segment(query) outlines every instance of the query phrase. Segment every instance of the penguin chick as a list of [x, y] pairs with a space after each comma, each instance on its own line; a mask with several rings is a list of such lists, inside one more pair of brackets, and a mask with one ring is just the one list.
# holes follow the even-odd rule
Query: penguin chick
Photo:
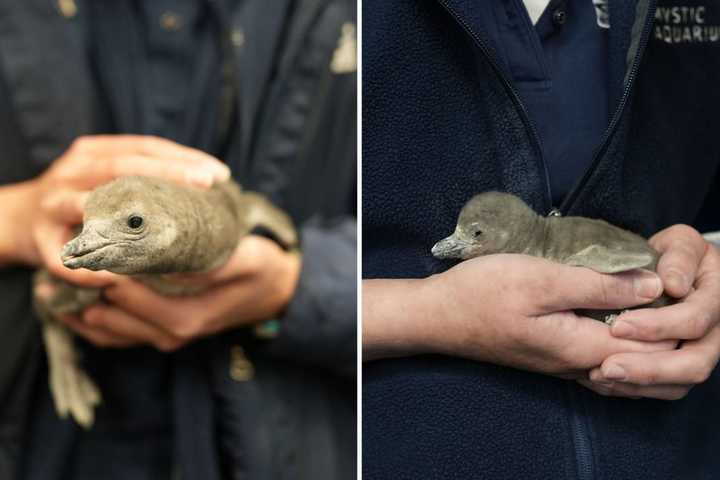
[[[464, 260], [484, 255], [503, 253], [526, 254], [573, 266], [586, 267], [601, 273], [618, 273], [640, 268], [656, 271], [659, 255], [643, 237], [600, 220], [581, 217], [541, 217], [519, 198], [511, 194], [496, 192], [485, 192], [472, 197], [461, 210], [454, 233], [433, 246], [432, 253], [436, 258], [445, 259], [455, 258]], [[620, 311], [583, 310], [577, 312], [611, 324]], [[658, 307], [672, 303], [671, 298], [664, 295], [647, 306]]]
[[223, 264], [233, 252], [240, 237], [261, 226], [272, 232], [285, 247], [290, 248], [297, 245], [297, 236], [289, 218], [258, 194], [241, 191], [240, 187], [232, 181], [223, 183], [206, 192], [147, 177], [123, 177], [97, 188], [89, 197], [85, 208], [82, 232], [64, 246], [61, 256], [64, 266], [73, 269], [105, 270], [121, 274], [158, 274], [207, 271]]
[[[219, 267], [229, 258], [241, 238], [256, 228], [262, 228], [288, 250], [298, 250], [298, 236], [290, 218], [260, 194], [243, 191], [238, 184], [231, 180], [204, 191], [149, 177], [122, 177], [95, 189], [90, 195], [85, 206], [82, 231], [64, 246], [60, 255], [64, 265], [72, 269], [104, 270], [131, 276], [159, 293], [166, 295], [181, 295], [199, 293], [203, 288], [175, 284], [166, 280], [162, 274], [190, 272], [203, 272]], [[35, 308], [43, 324], [43, 336], [48, 359], [50, 387], [58, 414], [63, 418], [70, 414], [83, 428], [90, 428], [94, 422], [94, 410], [101, 402], [100, 390], [83, 370], [69, 329], [54, 319], [59, 315], [78, 314], [99, 300], [101, 290], [77, 287], [52, 276], [46, 271], [39, 271], [36, 275]], [[52, 294], [44, 297], [38, 293], [38, 285], [51, 285]]]

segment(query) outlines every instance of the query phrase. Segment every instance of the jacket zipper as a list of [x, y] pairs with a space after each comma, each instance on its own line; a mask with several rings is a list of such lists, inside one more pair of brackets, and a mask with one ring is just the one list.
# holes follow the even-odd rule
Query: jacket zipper
[[577, 407], [569, 412], [569, 420], [575, 452], [577, 472], [576, 480], [591, 480], [595, 477], [594, 472], [594, 459], [591, 440], [583, 403], [576, 386], [573, 382], [567, 381], [567, 389], [570, 403]]
[[[552, 206], [552, 196], [548, 170], [541, 147], [539, 136], [515, 88], [506, 77], [483, 42], [457, 14], [448, 6], [444, 0], [439, 1], [447, 11], [467, 32], [489, 61], [492, 68], [501, 80], [505, 88], [509, 93], [518, 110], [523, 121], [530, 132], [531, 140], [541, 163], [545, 175], [546, 195], [546, 209], [548, 217], [562, 217], [562, 210]], [[578, 480], [591, 480], [593, 476], [593, 463], [590, 439], [582, 420], [578, 413], [571, 412], [570, 425], [575, 452]], [[571, 403], [576, 403], [572, 389], [572, 385], [567, 385]]]
[[506, 76], [489, 50], [484, 42], [470, 27], [446, 2], [446, 0], [440, 0], [440, 3], [445, 9], [463, 28], [488, 60], [492, 69], [500, 79], [503, 86], [510, 96], [514, 104], [520, 115], [521, 119], [530, 133], [531, 142], [536, 153], [539, 159], [544, 176], [546, 193], [546, 201], [545, 210], [548, 211], [552, 209], [552, 195], [549, 177], [549, 172], [544, 157], [539, 136], [535, 127], [528, 114], [526, 109], [519, 96], [518, 92]]
[[624, 89], [620, 102], [612, 118], [610, 123], [603, 136], [599, 147], [595, 152], [593, 159], [589, 167], [585, 171], [582, 176], [563, 200], [558, 210], [562, 214], [567, 214], [574, 205], [579, 195], [597, 168], [608, 147], [626, 107], [639, 67], [640, 62], [649, 39], [649, 30], [653, 22], [655, 16], [656, 6], [656, 2], [652, 0], [648, 0], [649, 4], [644, 26], [641, 33], [640, 42], [630, 71]]
[[[639, 65], [642, 58], [649, 39], [649, 32], [655, 15], [656, 5], [654, 1], [649, 0], [649, 6], [639, 44], [619, 105], [615, 112], [590, 165], [562, 202], [559, 208], [553, 208], [548, 216], [562, 216], [568, 213], [575, 203], [579, 195], [597, 168], [608, 147], [610, 141], [623, 115], [639, 69]], [[586, 417], [578, 411], [573, 411], [571, 415], [570, 421], [576, 457], [577, 474], [579, 479], [592, 479], [594, 475], [592, 447]], [[570, 401], [578, 407], [582, 407], [582, 400], [578, 395], [575, 385], [568, 383], [568, 390]]]

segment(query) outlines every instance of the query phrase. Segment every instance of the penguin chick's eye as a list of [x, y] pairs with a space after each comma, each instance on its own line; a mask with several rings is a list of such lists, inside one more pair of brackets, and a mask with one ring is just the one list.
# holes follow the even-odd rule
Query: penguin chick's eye
[[474, 232], [474, 237], [476, 238], [482, 235], [482, 230], [479, 230], [479, 229]]
[[128, 226], [132, 229], [136, 229], [140, 228], [143, 224], [143, 218], [139, 216], [135, 215], [128, 217], [128, 223], [127, 221]]

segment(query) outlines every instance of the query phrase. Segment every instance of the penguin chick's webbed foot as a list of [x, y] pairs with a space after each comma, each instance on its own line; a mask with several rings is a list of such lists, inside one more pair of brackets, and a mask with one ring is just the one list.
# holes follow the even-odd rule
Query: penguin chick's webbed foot
[[43, 323], [43, 334], [48, 360], [50, 388], [57, 412], [61, 418], [65, 418], [69, 415], [80, 425], [87, 430], [94, 424], [94, 411], [101, 401], [101, 396], [98, 388], [80, 366], [80, 360], [76, 351], [72, 335], [66, 327], [55, 321]]

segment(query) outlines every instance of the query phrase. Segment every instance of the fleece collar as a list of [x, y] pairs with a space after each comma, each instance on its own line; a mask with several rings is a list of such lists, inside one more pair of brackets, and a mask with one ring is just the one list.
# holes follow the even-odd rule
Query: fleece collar
[[[641, 52], [639, 48], [641, 44], [645, 24], [654, 11], [656, 0], [610, 0], [607, 5], [610, 19], [608, 54], [609, 58], [609, 72], [610, 112], [614, 111], [618, 105], [628, 79], [628, 76], [636, 56]], [[487, 14], [487, 9], [479, 8], [474, 0], [438, 0], [452, 15], [457, 22], [472, 36], [476, 37], [487, 44], [483, 30], [483, 24], [482, 15]]]

